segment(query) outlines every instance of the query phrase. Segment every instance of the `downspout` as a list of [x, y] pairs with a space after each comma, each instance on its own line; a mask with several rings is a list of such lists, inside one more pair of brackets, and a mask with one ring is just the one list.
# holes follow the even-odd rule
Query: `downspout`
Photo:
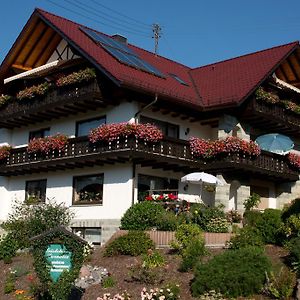
[[159, 94], [155, 93], [155, 99], [151, 102], [145, 106], [141, 108], [138, 112], [135, 113], [134, 118], [134, 122], [137, 123], [137, 119], [140, 114], [145, 110], [150, 107], [158, 101], [158, 95]]
[[[136, 163], [134, 162], [132, 162], [132, 205], [134, 204], [136, 181], [137, 181], [136, 174]], [[155, 99], [151, 102], [145, 106], [141, 108], [138, 112], [135, 113], [134, 118], [134, 123], [138, 124], [138, 116], [145, 110], [150, 107], [158, 101], [158, 95], [159, 94], [155, 93]]]

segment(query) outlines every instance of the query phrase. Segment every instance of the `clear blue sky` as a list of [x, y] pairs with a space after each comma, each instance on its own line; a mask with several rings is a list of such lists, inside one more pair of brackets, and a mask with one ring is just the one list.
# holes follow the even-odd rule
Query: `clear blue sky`
[[[2, 61], [35, 7], [39, 7], [46, 10], [73, 20], [109, 34], [118, 33], [125, 35], [130, 42], [148, 50], [153, 50], [154, 46], [150, 24], [159, 23], [163, 29], [162, 36], [159, 43], [159, 54], [192, 67], [203, 65], [293, 41], [300, 39], [300, 0], [281, 1], [277, 0], [253, 0], [249, 1], [243, 0], [188, 0], [184, 1], [174, 0], [71, 0], [12, 0], [0, 2], [0, 38], [1, 42], [0, 53], [0, 61]], [[116, 15], [115, 11], [121, 13]], [[124, 18], [121, 14], [129, 18]]]

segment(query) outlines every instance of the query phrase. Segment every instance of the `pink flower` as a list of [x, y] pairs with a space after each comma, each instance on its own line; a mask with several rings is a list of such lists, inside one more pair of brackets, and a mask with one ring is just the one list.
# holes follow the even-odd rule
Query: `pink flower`
[[140, 124], [118, 123], [114, 123], [110, 124], [104, 124], [97, 128], [92, 130], [89, 135], [89, 140], [93, 143], [100, 141], [104, 141], [108, 142], [113, 141], [120, 137], [128, 137], [133, 136], [141, 140], [152, 142], [156, 142], [160, 141], [163, 137], [162, 131], [155, 126], [151, 124]]

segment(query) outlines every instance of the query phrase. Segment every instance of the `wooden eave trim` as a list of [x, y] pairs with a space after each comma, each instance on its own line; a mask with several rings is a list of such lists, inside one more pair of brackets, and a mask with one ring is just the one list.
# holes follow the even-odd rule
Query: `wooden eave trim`
[[58, 28], [45, 17], [40, 13], [37, 10], [37, 15], [49, 26], [55, 31], [61, 35], [66, 41], [84, 57], [91, 63], [100, 71], [103, 73], [118, 86], [120, 86], [120, 81], [111, 74], [97, 63], [97, 61], [89, 55], [80, 47], [69, 38]]

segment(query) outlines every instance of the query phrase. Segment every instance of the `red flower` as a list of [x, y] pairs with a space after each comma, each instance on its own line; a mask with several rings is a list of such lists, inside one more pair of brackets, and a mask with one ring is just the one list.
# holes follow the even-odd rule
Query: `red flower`
[[258, 156], [261, 152], [260, 147], [256, 143], [252, 141], [248, 141], [235, 137], [228, 137], [224, 140], [208, 141], [194, 137], [190, 139], [190, 146], [192, 153], [195, 157], [199, 157], [205, 159], [214, 158], [222, 154], [234, 153], [238, 153], [243, 154], [249, 156]]
[[114, 123], [110, 124], [104, 124], [97, 128], [92, 130], [89, 135], [89, 140], [93, 143], [100, 141], [107, 141], [107, 142], [115, 140], [119, 137], [128, 137], [133, 136], [141, 140], [152, 142], [156, 142], [160, 141], [163, 137], [162, 131], [155, 126], [151, 124], [140, 124], [118, 123]]
[[288, 161], [291, 166], [299, 170], [300, 170], [300, 155], [299, 155], [295, 153], [289, 153], [287, 156]]
[[10, 155], [10, 152], [12, 148], [10, 145], [4, 145], [6, 146], [1, 146], [0, 149], [0, 160], [2, 160], [6, 158]]
[[145, 197], [145, 200], [148, 201], [152, 201], [153, 199], [151, 195], [149, 195]]
[[35, 138], [30, 141], [27, 148], [27, 152], [30, 153], [37, 153], [39, 152], [48, 154], [50, 151], [57, 150], [63, 150], [67, 144], [68, 140], [67, 136], [60, 134], [56, 134], [56, 135], [43, 138]]

